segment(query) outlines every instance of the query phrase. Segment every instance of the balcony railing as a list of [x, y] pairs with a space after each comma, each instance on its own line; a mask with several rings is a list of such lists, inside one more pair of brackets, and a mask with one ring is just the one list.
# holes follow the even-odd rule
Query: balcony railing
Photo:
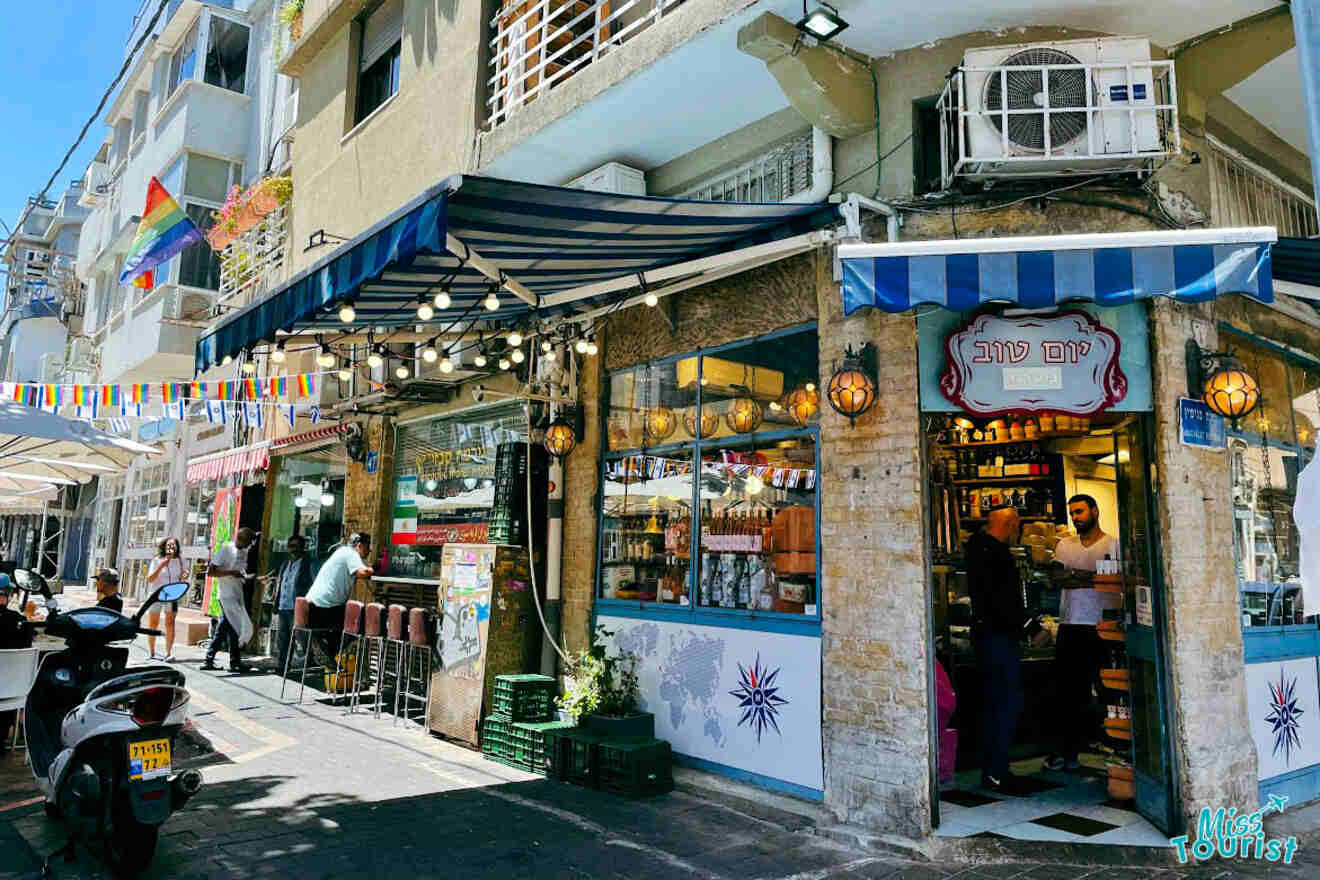
[[266, 215], [255, 225], [232, 241], [221, 253], [220, 289], [216, 302], [227, 310], [241, 307], [260, 299], [287, 279], [289, 262], [288, 253], [289, 211], [291, 202], [286, 202]]
[[1218, 226], [1276, 226], [1279, 235], [1308, 238], [1319, 234], [1315, 201], [1304, 193], [1215, 139], [1211, 137], [1209, 153], [1213, 223]]
[[594, 0], [506, 0], [491, 22], [488, 121], [492, 126], [505, 121], [530, 102], [638, 34], [683, 2], [683, 0]]
[[813, 137], [811, 131], [795, 137], [737, 168], [701, 182], [681, 194], [682, 198], [710, 201], [781, 202], [810, 189], [813, 182]]

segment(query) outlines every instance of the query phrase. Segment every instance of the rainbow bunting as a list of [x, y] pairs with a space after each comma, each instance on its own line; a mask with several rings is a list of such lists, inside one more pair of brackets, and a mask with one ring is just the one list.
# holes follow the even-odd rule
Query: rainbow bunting
[[162, 402], [168, 404], [178, 401], [177, 390], [177, 386], [173, 383], [162, 383], [161, 388], [161, 392]]
[[23, 386], [19, 384], [15, 384], [13, 387], [12, 399], [16, 402], [24, 402], [23, 390]]
[[145, 205], [136, 236], [125, 259], [119, 280], [119, 284], [129, 284], [192, 245], [203, 240], [203, 234], [156, 178], [152, 177], [149, 183]]
[[129, 402], [136, 404], [143, 404], [149, 402], [148, 397], [149, 397], [148, 386], [143, 383], [136, 383], [131, 386], [131, 397]]
[[297, 378], [298, 386], [298, 394], [305, 397], [313, 395], [315, 392], [314, 376], [310, 374], [299, 374]]
[[249, 400], [257, 400], [261, 395], [258, 379], [250, 377], [244, 380], [246, 395]]
[[62, 395], [60, 387], [51, 383], [44, 386], [44, 394], [45, 396], [44, 405], [59, 407], [62, 403]]
[[39, 406], [39, 388], [35, 385], [24, 385], [24, 403], [31, 406]]
[[205, 399], [207, 394], [207, 383], [195, 381], [190, 383], [190, 397], [194, 399]]
[[233, 381], [222, 381], [217, 383], [216, 399], [223, 401], [231, 400], [233, 392]]
[[86, 386], [76, 385], [72, 387], [73, 404], [80, 407], [86, 405], [87, 399]]
[[106, 385], [102, 387], [101, 404], [106, 407], [117, 406], [120, 404], [120, 386], [116, 385]]
[[269, 382], [269, 396], [278, 398], [285, 395], [287, 391], [287, 382], [286, 377], [282, 376], [270, 377]]

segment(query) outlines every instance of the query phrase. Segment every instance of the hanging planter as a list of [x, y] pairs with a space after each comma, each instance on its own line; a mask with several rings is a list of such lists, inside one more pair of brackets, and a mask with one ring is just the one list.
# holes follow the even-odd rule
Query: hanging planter
[[288, 202], [292, 193], [292, 179], [287, 176], [264, 178], [248, 190], [246, 200], [258, 216], [263, 217], [276, 210], [282, 205]]
[[218, 252], [222, 251], [233, 241], [236, 236], [225, 228], [221, 224], [217, 224], [210, 229], [206, 234], [206, 238], [212, 249]]
[[303, 12], [304, 0], [287, 0], [281, 7], [279, 15], [281, 21], [288, 27], [290, 42], [295, 43], [301, 38], [303, 30]]

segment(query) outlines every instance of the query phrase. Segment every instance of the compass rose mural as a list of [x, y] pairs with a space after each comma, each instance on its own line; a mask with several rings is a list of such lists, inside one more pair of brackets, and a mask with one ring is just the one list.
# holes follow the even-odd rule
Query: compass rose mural
[[1265, 720], [1272, 725], [1273, 741], [1273, 752], [1277, 757], [1281, 752], [1285, 763], [1289, 763], [1293, 752], [1301, 748], [1300, 719], [1305, 713], [1298, 705], [1299, 701], [1296, 692], [1297, 681], [1295, 677], [1290, 680], [1285, 679], [1283, 669], [1280, 667], [1278, 684], [1270, 683], [1270, 711]]
[[1320, 764], [1320, 687], [1317, 678], [1317, 660], [1313, 657], [1247, 664], [1245, 669], [1251, 734], [1256, 747], [1259, 780], [1267, 780]]
[[741, 716], [738, 721], [739, 728], [745, 724], [755, 731], [759, 745], [766, 729], [771, 728], [782, 736], [778, 723], [780, 707], [789, 704], [788, 700], [778, 694], [779, 688], [775, 683], [781, 668], [770, 669], [761, 666], [759, 654], [749, 669], [738, 663], [740, 679], [738, 688], [728, 693], [740, 701]]

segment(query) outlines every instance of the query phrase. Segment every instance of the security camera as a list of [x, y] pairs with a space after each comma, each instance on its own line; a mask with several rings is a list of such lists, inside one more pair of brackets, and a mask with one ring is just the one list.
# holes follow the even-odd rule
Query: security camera
[[479, 404], [484, 402], [486, 393], [486, 386], [478, 384], [472, 388], [471, 393], [475, 403]]

